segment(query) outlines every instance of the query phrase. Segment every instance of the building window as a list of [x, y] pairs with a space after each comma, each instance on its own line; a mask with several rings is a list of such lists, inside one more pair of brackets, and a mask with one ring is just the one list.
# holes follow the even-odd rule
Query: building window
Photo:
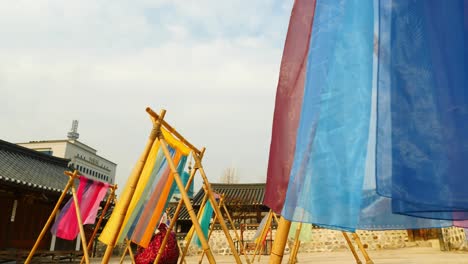
[[52, 156], [53, 152], [52, 150], [38, 150], [38, 152], [48, 155]]

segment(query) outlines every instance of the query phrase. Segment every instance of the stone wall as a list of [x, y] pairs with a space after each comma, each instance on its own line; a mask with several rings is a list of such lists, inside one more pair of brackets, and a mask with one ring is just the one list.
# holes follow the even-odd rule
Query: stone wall
[[[312, 231], [312, 241], [302, 243], [299, 252], [330, 252], [339, 250], [343, 250], [349, 248], [341, 231], [325, 229], [318, 229], [314, 228]], [[391, 231], [363, 231], [361, 230], [357, 232], [364, 247], [368, 250], [373, 250], [405, 247], [406, 243], [408, 240], [407, 232], [403, 230]], [[357, 249], [357, 246], [352, 238], [351, 234], [347, 234], [351, 239]]]
[[[300, 247], [299, 252], [330, 252], [340, 250], [346, 250], [348, 247], [341, 231], [312, 228], [312, 240], [308, 242], [303, 242]], [[407, 246], [408, 236], [406, 230], [399, 230], [397, 231], [359, 231], [357, 232], [364, 246], [368, 250], [374, 250], [394, 248], [401, 248]], [[226, 238], [221, 230], [215, 230], [212, 234], [209, 242], [214, 254], [227, 255], [232, 254]], [[256, 231], [254, 230], [249, 230], [243, 232], [244, 240], [248, 241], [252, 239]], [[199, 254], [202, 250], [191, 244], [189, 251], [189, 255]], [[292, 247], [293, 241], [289, 240], [286, 246], [285, 254], [289, 254], [289, 247]], [[249, 248], [253, 253], [253, 242], [246, 242]], [[181, 246], [185, 248], [185, 241], [181, 241]], [[230, 231], [234, 240], [235, 238], [234, 232]], [[273, 230], [273, 239], [277, 230]], [[267, 239], [270, 239], [269, 234]]]
[[443, 237], [443, 242], [446, 250], [461, 250], [468, 251], [468, 242], [463, 228], [453, 227], [449, 227], [451, 228], [444, 228], [442, 229]]
[[[376, 231], [367, 231], [359, 230], [357, 232], [364, 247], [368, 250], [393, 249], [414, 246], [427, 246], [438, 247], [439, 240], [429, 241], [425, 241], [409, 242], [406, 230]], [[299, 252], [331, 252], [349, 249], [341, 231], [325, 229], [311, 228], [312, 240], [308, 242], [302, 242], [300, 247]], [[463, 228], [449, 227], [451, 228], [443, 228], [443, 243], [446, 250], [468, 250], [468, 242]], [[221, 255], [231, 255], [231, 250], [227, 240], [222, 230], [214, 230], [209, 241], [209, 244], [214, 254]], [[253, 242], [252, 240], [257, 230], [247, 230], [243, 232], [244, 241], [247, 241], [247, 251], [253, 254]], [[189, 248], [188, 255], [198, 255], [203, 251], [192, 243]], [[105, 250], [105, 245], [99, 242], [96, 252], [96, 257], [102, 256]], [[125, 244], [118, 244], [114, 250], [114, 255], [120, 255], [125, 248]], [[289, 248], [293, 246], [293, 241], [289, 239], [285, 249], [285, 254], [289, 254]], [[230, 234], [234, 241], [236, 247], [240, 247], [237, 242], [235, 233], [231, 229]], [[179, 241], [181, 248], [185, 247], [185, 240]], [[357, 250], [357, 246], [353, 240], [351, 234], [349, 235]], [[275, 237], [276, 230], [273, 230], [272, 237]], [[271, 237], [268, 233], [267, 239], [268, 241]], [[269, 253], [270, 248], [264, 252]], [[268, 247], [272, 246], [269, 242]]]

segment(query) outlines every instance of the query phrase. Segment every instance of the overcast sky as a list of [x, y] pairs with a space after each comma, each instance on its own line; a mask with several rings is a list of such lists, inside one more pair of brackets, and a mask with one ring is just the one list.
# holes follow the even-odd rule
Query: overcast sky
[[152, 123], [144, 110], [148, 105], [158, 112], [162, 107], [167, 110], [166, 119], [196, 146], [207, 148], [203, 164], [211, 182], [218, 182], [224, 170], [232, 166], [236, 168], [241, 182], [265, 182], [275, 96], [281, 57], [293, 0], [179, 0], [90, 0], [70, 1], [16, 0], [0, 2], [0, 139], [12, 142], [39, 140], [65, 139], [74, 118], [79, 120], [80, 141], [98, 150], [98, 154], [117, 163], [117, 182], [122, 187], [146, 143]]

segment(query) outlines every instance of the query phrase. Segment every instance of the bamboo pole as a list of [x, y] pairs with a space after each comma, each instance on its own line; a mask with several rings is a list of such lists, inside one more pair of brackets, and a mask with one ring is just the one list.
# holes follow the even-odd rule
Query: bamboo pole
[[123, 253], [120, 259], [119, 264], [122, 264], [126, 256], [128, 249], [128, 241], [129, 240], [125, 239], [126, 245]]
[[369, 256], [362, 243], [359, 237], [356, 233], [352, 233], [353, 238], [357, 244], [366, 261], [366, 264], [372, 264], [374, 263]]
[[[236, 238], [239, 242], [240, 246], [240, 248], [244, 249], [244, 245], [238, 233], [234, 223], [231, 217], [227, 208], [226, 207], [225, 203], [223, 203], [223, 209], [224, 209], [229, 221], [236, 236]], [[250, 262], [245, 252], [245, 250], [242, 250], [242, 254], [243, 254], [245, 259], [247, 263], [248, 264], [250, 264]], [[223, 195], [224, 197], [224, 194]]]
[[276, 215], [276, 213], [271, 210], [270, 210], [272, 213], [274, 218], [277, 225], [279, 225], [279, 220]]
[[[172, 220], [169, 214], [170, 212], [169, 208], [167, 209], [166, 210], [167, 217], [169, 222], [172, 223]], [[180, 256], [182, 252], [180, 244], [178, 240], [176, 240], [177, 245], [179, 253], [179, 257]], [[184, 259], [184, 263], [186, 263], [185, 261]], [[167, 232], [166, 235], [167, 237]], [[171, 228], [170, 230], [172, 230]], [[159, 254], [159, 251], [158, 252]]]
[[213, 195], [212, 189], [205, 172], [201, 164], [201, 162], [200, 158], [196, 155], [194, 157], [196, 163], [199, 168], [200, 173], [208, 191], [208, 197], [211, 203], [213, 208], [215, 211], [223, 231], [224, 232], [227, 239], [233, 255], [235, 259], [237, 264], [241, 264], [242, 263], [238, 253], [228, 229], [219, 209], [216, 201]]
[[294, 264], [297, 262], [297, 257], [298, 251], [300, 247], [301, 241], [299, 240], [294, 246], [293, 251], [292, 262], [289, 263]]
[[203, 152], [199, 150], [189, 142], [178, 132], [170, 125], [164, 120], [163, 119], [164, 116], [156, 114], [150, 107], [147, 107], [146, 109], [147, 113], [157, 120], [161, 120], [161, 125], [179, 139], [178, 140], [182, 142], [192, 150], [196, 154], [198, 155]]
[[178, 175], [177, 169], [172, 159], [168, 149], [166, 141], [161, 137], [160, 138], [161, 146], [169, 166], [171, 170], [177, 185], [180, 191], [186, 207], [187, 209], [202, 246], [203, 250], [206, 251], [207, 257], [210, 263], [214, 263], [216, 262], [213, 255], [208, 243], [195, 214], [192, 207], [191, 202], [185, 190], [179, 174]]
[[265, 224], [258, 239], [259, 242], [257, 243], [256, 244], [254, 251], [253, 257], [251, 261], [253, 263], [257, 254], [257, 252], [261, 251], [262, 245], [267, 234], [271, 224], [272, 216], [271, 209], [270, 211]]
[[[34, 254], [43, 238], [55, 217], [58, 211], [60, 206], [64, 199], [68, 191], [73, 184], [74, 182], [74, 177], [70, 177], [65, 187], [56, 204], [47, 221], [37, 239], [26, 260], [25, 259], [25, 264], [29, 264], [31, 261]], [[77, 173], [76, 169], [73, 174], [75, 177]]]
[[354, 258], [355, 258], [357, 264], [362, 264], [361, 260], [360, 260], [358, 255], [349, 237], [346, 232], [342, 231], [342, 233], [348, 245], [348, 246], [352, 253]]
[[[169, 231], [173, 229], [176, 223], [183, 204], [184, 200], [180, 199], [177, 206], [171, 221], [170, 220], [170, 225], [168, 229]], [[162, 241], [161, 246], [158, 251], [157, 255], [153, 263], [157, 264], [160, 259], [162, 255], [162, 253], [167, 243], [168, 237], [169, 239], [170, 232], [166, 232], [166, 234]], [[197, 169], [194, 167], [195, 168], [191, 169], [190, 175], [187, 183], [185, 187], [185, 191], [188, 192], [193, 181]], [[201, 154], [202, 155], [203, 155], [205, 150], [203, 147]]]
[[290, 264], [294, 264], [296, 262], [297, 252], [299, 248], [300, 242], [300, 240], [299, 239], [302, 227], [302, 222], [299, 222], [296, 229], [294, 240], [294, 244], [290, 255], [289, 262]]
[[[217, 221], [217, 219], [215, 216], [214, 220], [211, 225], [209, 230], [208, 237], [208, 241], [211, 237], [212, 233], [214, 229], [214, 227]], [[204, 252], [203, 251], [200, 257], [199, 264], [201, 264], [204, 256]], [[223, 203], [223, 197], [222, 197], [219, 204], [219, 207], [221, 207]], [[206, 188], [204, 185], [203, 187], [205, 191], [206, 194]]]
[[132, 263], [133, 264], [135, 264], [135, 261], [133, 253], [131, 247], [131, 240], [130, 240], [127, 238], [125, 238], [125, 243], [126, 245], [123, 253], [120, 259], [120, 260], [119, 264], [122, 264], [126, 256], [128, 250]]
[[[110, 186], [111, 192], [102, 211], [97, 223], [96, 224], [92, 235], [88, 243], [87, 249], [89, 252], [91, 248], [96, 235], [99, 229], [106, 212], [107, 212], [108, 209], [112, 200], [114, 199], [115, 195], [115, 190], [117, 189], [117, 185], [116, 184]], [[84, 260], [84, 255], [81, 260], [80, 264], [83, 264]]]
[[89, 256], [87, 246], [86, 238], [83, 226], [82, 218], [78, 200], [75, 187], [73, 184], [71, 187], [73, 198], [73, 202], [74, 200], [76, 214], [78, 222], [79, 230], [81, 238], [82, 245], [83, 247], [83, 251], [85, 259], [85, 263], [87, 264], [91, 263], [89, 261]]
[[[149, 137], [149, 139], [141, 157], [128, 181], [126, 188], [130, 191], [126, 192], [124, 191], [122, 199], [119, 202], [123, 204], [122, 207], [122, 213], [117, 215], [117, 225], [120, 230], [123, 223], [125, 215], [128, 209], [129, 205], [145, 163], [146, 163], [148, 156], [153, 144], [157, 138], [157, 134], [159, 133], [161, 124], [160, 120], [164, 118], [166, 111], [162, 109], [160, 113], [160, 118], [153, 122], [153, 128]], [[111, 243], [109, 243], [106, 249], [105, 253], [103, 257], [102, 263], [107, 264], [112, 254], [117, 238], [119, 232], [116, 232], [113, 237]]]
[[267, 233], [264, 240], [262, 241], [265, 242], [261, 244], [263, 245], [261, 245], [258, 257], [258, 260], [256, 261], [260, 262], [262, 254], [261, 253], [264, 249], [266, 245], [266, 238], [270, 232], [270, 234], [272, 233], [270, 229], [269, 230], [268, 228]]
[[281, 217], [279, 223], [278, 229], [276, 233], [275, 240], [272, 247], [272, 250], [269, 261], [270, 264], [280, 264], [282, 260], [284, 253], [285, 246], [287, 241], [288, 233], [290, 228], [291, 222], [287, 220], [283, 217]]
[[[187, 241], [181, 257], [181, 259], [179, 263], [180, 264], [184, 261], [185, 261], [185, 257], [187, 253], [189, 247], [191, 243], [193, 236], [193, 232], [189, 232], [189, 234], [187, 234], [187, 236], [185, 240]], [[197, 219], [199, 219], [206, 204], [207, 200], [207, 195], [206, 192], [200, 205], [200, 206], [199, 210], [197, 214]]]

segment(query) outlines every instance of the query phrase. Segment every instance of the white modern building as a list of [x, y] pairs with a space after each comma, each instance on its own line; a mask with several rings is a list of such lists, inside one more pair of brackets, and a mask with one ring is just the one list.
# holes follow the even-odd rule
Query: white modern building
[[70, 165], [84, 175], [89, 178], [95, 179], [113, 184], [115, 181], [116, 170], [117, 164], [101, 156], [97, 155], [97, 150], [79, 141], [78, 140], [79, 134], [77, 133], [78, 121], [74, 120], [73, 123], [72, 129], [68, 134], [68, 139], [60, 140], [31, 141], [26, 143], [16, 143], [19, 145], [25, 147], [54, 156], [62, 158], [70, 159]]

